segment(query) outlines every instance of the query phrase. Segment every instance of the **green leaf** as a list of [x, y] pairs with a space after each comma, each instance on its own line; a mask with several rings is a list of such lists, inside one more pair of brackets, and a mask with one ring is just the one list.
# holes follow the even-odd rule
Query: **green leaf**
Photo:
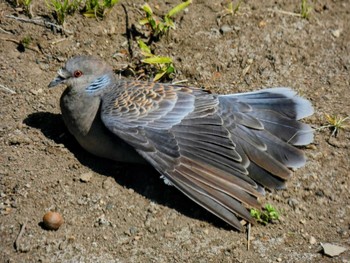
[[153, 81], [157, 81], [163, 77], [165, 75], [166, 71], [160, 71], [160, 72], [156, 74], [153, 80]]
[[152, 18], [153, 19], [148, 19], [149, 23], [151, 26], [154, 31], [157, 27], [157, 24], [155, 20]]
[[90, 18], [94, 18], [95, 16], [95, 11], [93, 10], [89, 10], [84, 13], [83, 14], [85, 17]]
[[158, 25], [158, 31], [161, 32], [164, 30], [164, 23], [160, 22]]
[[146, 18], [139, 20], [139, 24], [142, 25], [144, 25], [149, 24], [149, 20]]
[[150, 6], [146, 3], [142, 6], [142, 8], [146, 13], [148, 15], [152, 16], [153, 14], [153, 12]]
[[165, 17], [165, 20], [164, 18], [166, 26], [171, 28], [175, 28], [175, 24], [174, 24], [173, 20], [168, 17]]
[[138, 44], [140, 48], [143, 52], [151, 54], [151, 51], [149, 47], [140, 39], [138, 40]]
[[168, 74], [174, 73], [175, 71], [175, 70], [174, 66], [171, 65], [167, 67], [166, 72]]
[[169, 11], [166, 15], [166, 16], [170, 17], [176, 14], [184, 9], [192, 3], [192, 0], [188, 0], [188, 1], [182, 3], [178, 5]]
[[172, 59], [168, 57], [163, 57], [153, 56], [155, 57], [148, 58], [141, 60], [142, 62], [150, 64], [163, 64], [172, 63]]

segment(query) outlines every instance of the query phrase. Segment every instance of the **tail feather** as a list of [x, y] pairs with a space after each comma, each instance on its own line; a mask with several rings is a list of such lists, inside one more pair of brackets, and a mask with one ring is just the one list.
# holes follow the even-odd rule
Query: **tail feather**
[[264, 126], [265, 130], [269, 131], [272, 134], [289, 143], [293, 145], [307, 145], [313, 141], [313, 132], [312, 128], [308, 125], [300, 122], [294, 119], [291, 119], [280, 114], [280, 113], [270, 110], [260, 109], [262, 110], [258, 110], [251, 114], [262, 122]]
[[288, 144], [277, 137], [273, 135], [267, 131], [260, 131], [256, 132], [257, 136], [267, 145], [267, 153], [274, 157], [277, 160], [282, 163], [289, 168], [299, 168], [305, 165], [306, 159], [303, 152], [297, 148], [292, 146], [293, 145]]
[[[243, 157], [247, 158], [251, 161], [247, 167], [249, 173], [249, 177], [265, 187], [272, 189], [281, 189], [285, 187], [285, 182], [291, 175], [291, 171], [287, 168], [298, 168], [304, 165], [306, 161], [305, 157], [302, 151], [291, 145], [307, 145], [313, 141], [313, 130], [309, 125], [299, 122], [298, 120], [312, 114], [313, 109], [309, 101], [296, 95], [296, 92], [288, 88], [273, 88], [252, 92], [219, 96], [221, 111], [221, 115], [227, 128], [232, 135], [232, 140], [237, 147], [237, 152]], [[233, 120], [231, 116], [240, 116]], [[260, 122], [262, 127], [258, 125]]]
[[284, 115], [289, 118], [298, 120], [312, 115], [314, 111], [310, 101], [298, 96], [296, 96], [296, 92], [289, 88], [281, 87], [279, 88], [273, 88], [265, 89], [258, 91], [228, 95], [238, 99], [242, 102], [244, 102], [256, 109], [269, 109], [280, 113]]

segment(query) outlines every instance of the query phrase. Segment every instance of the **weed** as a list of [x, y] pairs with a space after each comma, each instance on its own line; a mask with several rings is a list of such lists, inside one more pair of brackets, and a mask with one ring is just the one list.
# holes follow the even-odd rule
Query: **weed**
[[31, 8], [31, 6], [32, 0], [20, 0], [18, 1], [17, 2], [17, 6], [22, 6], [24, 10], [25, 13], [30, 17], [32, 17]]
[[30, 44], [32, 41], [31, 37], [29, 36], [24, 37], [21, 41], [20, 41], [24, 48], [27, 48]]
[[22, 38], [18, 43], [17, 51], [18, 50], [20, 52], [25, 52], [27, 48], [30, 48], [30, 45], [32, 41], [32, 38], [30, 36], [26, 36]]
[[152, 65], [156, 65], [157, 72], [154, 77], [152, 81], [157, 81], [164, 77], [168, 77], [175, 72], [175, 70], [172, 59], [169, 57], [157, 56], [152, 53], [150, 47], [145, 44], [142, 40], [138, 40], [138, 44], [141, 50], [141, 53], [145, 58], [141, 60], [141, 62]]
[[83, 13], [85, 17], [101, 17], [101, 18], [105, 16], [107, 12], [107, 10], [110, 10], [113, 6], [119, 2], [119, 0], [101, 0], [103, 1], [97, 0], [86, 0], [85, 5], [85, 10]]
[[308, 0], [301, 0], [301, 9], [300, 13], [301, 17], [305, 19], [309, 19], [311, 14], [311, 12], [313, 8], [308, 2]]
[[340, 131], [340, 130], [344, 130], [350, 127], [350, 125], [344, 123], [350, 119], [350, 116], [343, 118], [339, 116], [330, 116], [330, 115], [325, 113], [325, 114], [328, 124], [317, 129], [321, 130], [327, 128], [331, 129], [332, 132], [331, 135], [332, 136], [336, 137]]
[[254, 209], [254, 208], [250, 210], [250, 212], [251, 216], [257, 220], [257, 222], [262, 223], [260, 224], [266, 225], [274, 220], [278, 220], [280, 215], [279, 216], [279, 212], [270, 204], [266, 204], [263, 210]]
[[188, 0], [184, 2], [183, 2], [172, 9], [161, 19], [156, 18], [151, 7], [146, 3], [141, 7], [144, 11], [146, 15], [147, 16], [138, 22], [142, 25], [147, 25], [151, 30], [151, 38], [155, 39], [155, 40], [159, 39], [159, 37], [165, 34], [169, 31], [170, 28], [175, 29], [175, 24], [171, 17], [175, 16], [178, 13], [183, 10], [189, 5], [192, 3], [192, 0]]
[[243, 0], [239, 0], [237, 4], [233, 5], [233, 1], [229, 3], [225, 9], [228, 13], [229, 14], [231, 14], [233, 16], [239, 11], [241, 4]]
[[81, 2], [81, 0], [45, 0], [48, 7], [52, 9], [53, 10], [57, 20], [59, 24], [63, 24], [67, 15], [71, 15], [77, 11]]

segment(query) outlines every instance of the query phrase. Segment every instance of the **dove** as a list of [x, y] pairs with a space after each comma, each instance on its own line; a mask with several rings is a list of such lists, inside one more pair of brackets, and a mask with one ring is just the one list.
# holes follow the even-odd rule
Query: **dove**
[[118, 79], [109, 65], [99, 58], [91, 56], [76, 56], [69, 59], [58, 72], [58, 76], [50, 82], [49, 87], [53, 87], [63, 83], [67, 86], [60, 99], [60, 106], [64, 122], [70, 132], [85, 150], [97, 156], [131, 164], [150, 164], [169, 182], [188, 197], [238, 230], [243, 230], [240, 218], [252, 223], [256, 222], [247, 209], [252, 208], [261, 208], [259, 198], [263, 197], [266, 189], [285, 189], [287, 180], [291, 178], [293, 169], [305, 166], [306, 158], [302, 150], [296, 147], [310, 144], [313, 140], [313, 128], [299, 120], [314, 114], [310, 101], [299, 96], [292, 89], [283, 87], [263, 89], [251, 92], [222, 95], [214, 94], [196, 87]]

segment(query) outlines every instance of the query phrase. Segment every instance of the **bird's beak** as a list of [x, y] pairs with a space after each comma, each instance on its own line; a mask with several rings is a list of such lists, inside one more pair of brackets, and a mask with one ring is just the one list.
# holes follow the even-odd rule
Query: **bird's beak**
[[62, 68], [57, 72], [58, 76], [50, 82], [48, 86], [49, 88], [57, 86], [57, 85], [65, 83], [66, 80], [69, 76], [70, 75], [68, 71], [63, 68]]

